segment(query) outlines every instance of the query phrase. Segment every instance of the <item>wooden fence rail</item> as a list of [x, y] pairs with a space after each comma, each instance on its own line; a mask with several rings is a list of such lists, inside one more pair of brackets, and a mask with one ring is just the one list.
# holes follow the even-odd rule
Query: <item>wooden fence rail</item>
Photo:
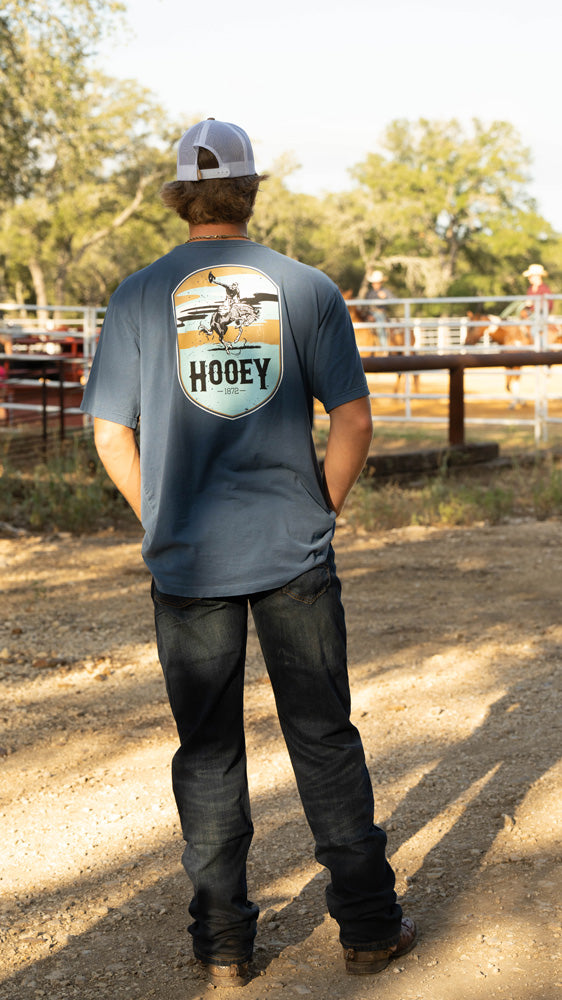
[[[464, 372], [466, 368], [511, 368], [562, 365], [562, 351], [536, 351], [524, 350], [487, 353], [441, 354], [366, 356], [361, 359], [365, 373], [388, 373], [449, 370], [449, 409], [448, 438], [450, 446], [461, 446], [465, 444], [465, 421]], [[67, 404], [67, 391], [81, 390], [79, 384], [65, 382], [63, 369], [68, 362], [57, 358], [37, 357], [25, 360], [34, 364], [35, 368], [44, 366], [45, 370], [36, 384], [41, 393], [41, 398], [30, 408], [40, 414], [43, 434], [46, 438], [49, 415], [57, 415], [59, 424], [59, 435], [62, 440], [65, 435], [65, 415], [80, 415], [74, 399], [74, 407]], [[56, 401], [48, 402], [47, 386], [56, 392]], [[47, 369], [56, 369], [55, 380], [47, 377]], [[16, 404], [5, 401], [0, 406], [16, 408]], [[0, 359], [13, 360], [13, 356], [0, 355]], [[10, 379], [4, 384], [7, 389], [10, 384]]]
[[422, 354], [403, 356], [394, 355], [381, 357], [367, 356], [362, 358], [363, 368], [366, 373], [410, 372], [432, 370], [449, 370], [449, 414], [448, 437], [450, 446], [463, 446], [465, 442], [464, 373], [466, 368], [509, 368], [547, 366], [562, 364], [562, 351], [533, 351], [528, 349], [524, 350], [487, 353], [439, 355]]

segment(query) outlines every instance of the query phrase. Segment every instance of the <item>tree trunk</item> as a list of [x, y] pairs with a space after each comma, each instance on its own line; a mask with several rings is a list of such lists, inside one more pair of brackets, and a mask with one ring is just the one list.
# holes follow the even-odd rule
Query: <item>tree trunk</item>
[[28, 266], [31, 276], [34, 288], [37, 308], [37, 319], [42, 324], [46, 324], [49, 314], [45, 308], [39, 308], [47, 306], [47, 298], [44, 271], [41, 265], [37, 259], [33, 258], [28, 261]]
[[[60, 263], [57, 272], [54, 285], [55, 293], [55, 305], [57, 306], [65, 304], [65, 294], [66, 280], [68, 269], [67, 263]], [[63, 314], [56, 307], [53, 314], [53, 318], [56, 324], [60, 322]]]
[[19, 278], [15, 281], [14, 295], [16, 303], [22, 307], [18, 312], [18, 316], [21, 318], [28, 318], [28, 313], [25, 304], [25, 287], [23, 283]]

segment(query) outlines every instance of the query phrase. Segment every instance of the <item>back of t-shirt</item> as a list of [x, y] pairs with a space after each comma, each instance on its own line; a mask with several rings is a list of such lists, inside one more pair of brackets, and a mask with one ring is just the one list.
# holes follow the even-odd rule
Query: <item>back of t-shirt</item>
[[338, 290], [324, 274], [248, 240], [187, 243], [124, 281], [112, 296], [82, 407], [88, 413], [135, 428], [140, 417], [142, 516], [145, 533], [143, 555], [161, 592], [198, 597], [246, 594], [280, 586], [326, 559], [334, 528], [334, 515], [325, 502], [311, 434], [313, 396], [329, 410], [368, 392], [347, 308]]

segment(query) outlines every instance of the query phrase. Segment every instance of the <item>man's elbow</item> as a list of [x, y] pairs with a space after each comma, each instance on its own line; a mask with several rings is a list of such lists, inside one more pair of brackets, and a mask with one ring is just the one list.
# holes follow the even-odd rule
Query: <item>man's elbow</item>
[[113, 455], [121, 452], [124, 446], [127, 446], [134, 437], [134, 431], [126, 426], [97, 418], [94, 421], [94, 440], [97, 452], [102, 460], [109, 458]]
[[355, 438], [370, 445], [373, 435], [373, 421], [370, 407], [358, 411], [354, 416], [354, 426], [353, 431]]
[[373, 432], [373, 424], [369, 397], [362, 397], [349, 403], [343, 404], [330, 412], [330, 430], [338, 439], [344, 437], [351, 443], [370, 444]]
[[118, 425], [112, 424], [106, 421], [95, 419], [94, 424], [94, 441], [98, 454], [111, 448], [116, 438], [116, 432], [118, 429]]
[[373, 418], [370, 409], [365, 411], [364, 411], [360, 418], [359, 418], [357, 431], [360, 436], [368, 438], [370, 440], [373, 435]]

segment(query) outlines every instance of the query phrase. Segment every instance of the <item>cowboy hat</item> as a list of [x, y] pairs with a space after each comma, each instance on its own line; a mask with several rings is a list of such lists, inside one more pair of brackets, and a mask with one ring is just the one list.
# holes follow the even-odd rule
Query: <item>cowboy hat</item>
[[541, 264], [531, 264], [523, 274], [524, 277], [529, 278], [533, 276], [537, 276], [546, 277], [548, 273]]
[[385, 276], [384, 276], [383, 272], [379, 270], [374, 270], [368, 277], [368, 281], [372, 283], [375, 282], [382, 282]]

